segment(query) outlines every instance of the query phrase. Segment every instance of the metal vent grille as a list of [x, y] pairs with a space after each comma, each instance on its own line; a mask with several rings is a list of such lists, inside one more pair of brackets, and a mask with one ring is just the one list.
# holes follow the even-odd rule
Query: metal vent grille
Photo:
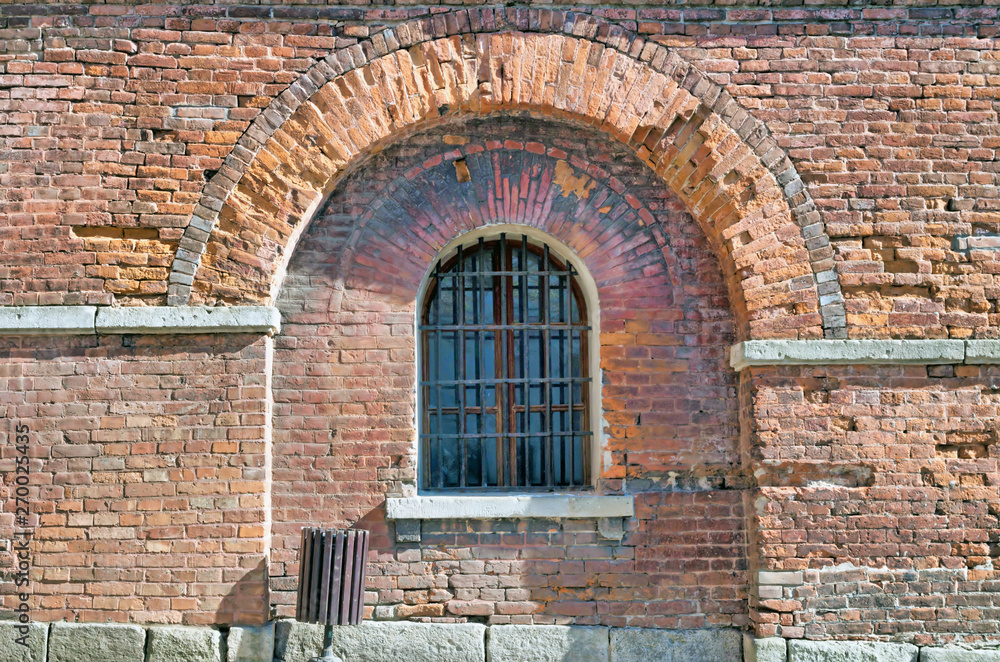
[[364, 530], [345, 530], [314, 528], [303, 528], [300, 549], [299, 586], [296, 619], [301, 622], [329, 625], [358, 625], [363, 617], [364, 592], [366, 575], [366, 561], [369, 543], [369, 532]]

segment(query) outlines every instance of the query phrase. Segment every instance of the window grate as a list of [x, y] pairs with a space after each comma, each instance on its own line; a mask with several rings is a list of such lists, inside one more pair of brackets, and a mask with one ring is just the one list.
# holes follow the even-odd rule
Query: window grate
[[503, 234], [496, 240], [479, 239], [475, 246], [461, 247], [451, 261], [436, 264], [429, 283], [419, 326], [422, 354], [421, 380], [422, 424], [420, 443], [422, 489], [431, 490], [550, 490], [586, 487], [589, 483], [590, 445], [588, 350], [589, 327], [577, 271], [551, 254], [549, 247], [522, 235], [518, 241]]

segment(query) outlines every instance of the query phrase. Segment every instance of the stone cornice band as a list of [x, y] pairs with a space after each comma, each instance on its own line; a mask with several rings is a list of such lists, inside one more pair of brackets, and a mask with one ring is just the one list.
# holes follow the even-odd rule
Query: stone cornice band
[[737, 371], [754, 366], [797, 365], [823, 365], [906, 364], [921, 365], [965, 363], [970, 364], [1000, 364], [1000, 340], [936, 340], [860, 339], [856, 340], [753, 340], [737, 343], [730, 349], [730, 364]]
[[136, 334], [198, 334], [227, 333], [262, 333], [273, 335], [280, 331], [280, 314], [276, 307], [264, 306], [214, 307], [193, 306], [157, 307], [39, 306], [0, 307], [0, 335], [45, 335]]

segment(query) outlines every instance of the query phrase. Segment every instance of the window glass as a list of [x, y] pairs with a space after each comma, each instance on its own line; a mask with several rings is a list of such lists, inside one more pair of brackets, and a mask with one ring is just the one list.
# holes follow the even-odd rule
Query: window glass
[[421, 357], [421, 486], [426, 490], [549, 490], [587, 486], [590, 446], [587, 355], [588, 327], [577, 272], [542, 243], [501, 235], [497, 240], [482, 239], [434, 267], [423, 304], [420, 327]]

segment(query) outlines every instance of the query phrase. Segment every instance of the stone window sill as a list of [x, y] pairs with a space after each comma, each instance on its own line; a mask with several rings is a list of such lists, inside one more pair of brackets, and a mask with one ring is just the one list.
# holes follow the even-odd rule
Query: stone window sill
[[583, 518], [629, 518], [634, 516], [634, 501], [631, 495], [617, 496], [575, 495], [563, 494], [539, 495], [426, 496], [386, 499], [387, 518], [391, 520], [457, 519]]

